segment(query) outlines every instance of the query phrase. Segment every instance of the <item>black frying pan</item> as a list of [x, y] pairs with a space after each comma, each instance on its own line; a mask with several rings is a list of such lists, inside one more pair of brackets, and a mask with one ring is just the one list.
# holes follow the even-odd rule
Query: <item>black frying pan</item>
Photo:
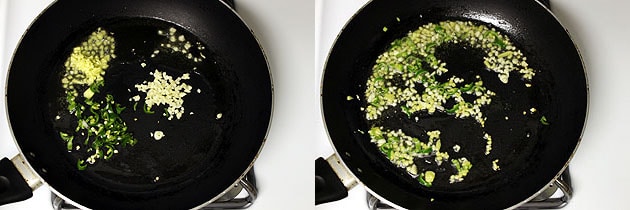
[[[337, 154], [350, 172], [371, 192], [397, 206], [410, 209], [502, 209], [512, 207], [529, 199], [556, 178], [566, 167], [580, 140], [587, 112], [587, 85], [584, 68], [579, 54], [566, 31], [543, 5], [536, 1], [463, 0], [434, 1], [428, 0], [388, 1], [374, 0], [363, 7], [344, 28], [334, 44], [326, 64], [322, 89], [322, 107], [328, 132]], [[364, 98], [367, 83], [377, 56], [387, 50], [391, 42], [427, 23], [435, 23], [446, 20], [465, 20], [496, 28], [508, 36], [525, 55], [531, 67], [537, 70], [531, 88], [525, 88], [523, 81], [515, 77], [506, 85], [498, 81], [496, 74], [488, 72], [476, 51], [457, 44], [437, 48], [438, 58], [446, 62], [450, 70], [446, 78], [453, 74], [462, 77], [479, 74], [489, 89], [497, 93], [493, 102], [482, 110], [487, 114], [486, 131], [494, 136], [491, 155], [484, 155], [485, 141], [479, 127], [470, 119], [457, 119], [445, 113], [434, 114], [416, 113], [410, 117], [391, 108], [387, 110], [381, 120], [367, 120], [361, 108], [366, 106], [366, 100], [348, 100], [348, 96]], [[437, 129], [442, 130], [442, 148], [450, 148], [457, 144], [470, 150], [457, 153], [449, 150], [452, 158], [467, 157], [474, 165], [466, 179], [459, 183], [449, 184], [448, 175], [437, 175], [432, 187], [425, 187], [387, 159], [370, 140], [366, 131], [372, 126], [382, 126], [389, 129], [399, 129], [411, 136], [426, 140], [426, 132]], [[317, 194], [317, 203], [339, 199], [325, 196], [326, 188], [319, 188]], [[491, 169], [493, 159], [500, 159], [501, 170], [496, 172]], [[416, 159], [416, 163], [422, 171], [425, 160]], [[325, 186], [331, 182], [315, 179], [319, 186]], [[445, 173], [453, 172], [453, 167], [442, 167]], [[548, 125], [539, 122], [543, 115], [549, 121]], [[537, 107], [536, 113], [529, 113], [530, 107]]]
[[[151, 0], [90, 1], [60, 0], [51, 5], [29, 28], [16, 51], [9, 71], [6, 96], [8, 113], [13, 134], [22, 154], [35, 172], [57, 193], [84, 207], [102, 209], [183, 209], [194, 208], [217, 198], [241, 178], [250, 169], [264, 142], [271, 114], [272, 87], [265, 57], [251, 31], [228, 5], [220, 1], [192, 0], [187, 1]], [[94, 95], [94, 99], [110, 94], [114, 96], [116, 102], [127, 108], [120, 115], [138, 141], [136, 145], [116, 148], [120, 151], [109, 160], [100, 160], [83, 170], [78, 170], [77, 160], [87, 156], [78, 151], [68, 152], [58, 131], [71, 132], [77, 122], [66, 112], [65, 93], [60, 83], [64, 63], [73, 48], [99, 27], [113, 33], [116, 40], [116, 58], [111, 61], [100, 93]], [[169, 120], [160, 113], [166, 106], [153, 106], [154, 114], [145, 114], [141, 104], [135, 111], [129, 98], [140, 93], [134, 89], [134, 85], [153, 78], [147, 72], [159, 69], [174, 77], [189, 73], [191, 78], [186, 82], [194, 88], [184, 99], [185, 115], [179, 120]], [[206, 59], [201, 62], [192, 62], [175, 53], [161, 53], [152, 58], [152, 51], [164, 38], [157, 35], [157, 29], [167, 30], [173, 28], [193, 42], [203, 46]], [[29, 198], [30, 190], [21, 197], [9, 197], [9, 191], [20, 184], [19, 180], [5, 181], [3, 177], [10, 177], [8, 170], [2, 169], [1, 203]], [[158, 142], [148, 134], [157, 130], [165, 131], [166, 136]]]

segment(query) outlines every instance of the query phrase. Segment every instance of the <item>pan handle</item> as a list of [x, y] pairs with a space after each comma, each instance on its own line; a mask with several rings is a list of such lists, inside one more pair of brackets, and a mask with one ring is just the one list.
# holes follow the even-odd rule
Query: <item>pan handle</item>
[[326, 159], [320, 157], [315, 160], [315, 179], [316, 195], [315, 204], [317, 205], [342, 199], [348, 196], [348, 190], [356, 186], [357, 182], [355, 178], [347, 172], [347, 170], [341, 165], [341, 161], [337, 155], [332, 155]]
[[20, 201], [25, 200], [33, 196], [32, 190], [12, 161], [7, 158], [3, 158], [0, 162], [0, 206], [6, 204]]

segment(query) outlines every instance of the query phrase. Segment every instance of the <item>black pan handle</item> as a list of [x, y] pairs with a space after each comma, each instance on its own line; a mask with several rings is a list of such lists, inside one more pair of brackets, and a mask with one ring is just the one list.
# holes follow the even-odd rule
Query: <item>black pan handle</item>
[[11, 160], [7, 158], [3, 158], [0, 162], [0, 206], [6, 204], [20, 201], [25, 200], [33, 196], [31, 187], [29, 186]]
[[342, 199], [348, 196], [348, 192], [347, 189], [342, 182], [329, 163], [324, 159], [324, 158], [320, 157], [315, 160], [315, 179], [316, 195], [315, 204], [318, 205], [324, 203], [335, 201]]

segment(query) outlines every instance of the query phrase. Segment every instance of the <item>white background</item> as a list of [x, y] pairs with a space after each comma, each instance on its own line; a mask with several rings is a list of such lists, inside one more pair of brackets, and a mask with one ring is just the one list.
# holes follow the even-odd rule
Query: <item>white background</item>
[[[325, 157], [333, 153], [321, 121], [318, 94], [322, 69], [329, 49], [336, 35], [345, 23], [367, 0], [250, 0], [236, 0], [239, 13], [256, 34], [266, 52], [274, 79], [274, 115], [267, 141], [256, 164], [260, 192], [258, 201], [249, 209], [365, 209], [365, 193], [360, 185], [350, 191], [350, 197], [341, 201], [313, 207], [313, 159], [318, 156]], [[630, 94], [628, 84], [630, 60], [630, 30], [628, 26], [630, 2], [619, 0], [551, 0], [553, 11], [571, 34], [582, 54], [588, 73], [590, 88], [590, 104], [589, 117], [582, 142], [571, 164], [575, 191], [574, 198], [566, 210], [617, 209], [626, 209], [626, 189], [630, 189], [630, 170], [629, 163], [630, 132], [626, 132], [630, 126], [630, 112], [625, 112], [630, 106]], [[15, 46], [30, 23], [52, 0], [0, 0], [0, 87], [4, 88], [6, 71]], [[17, 151], [7, 126], [4, 97], [0, 97], [0, 157], [13, 157]], [[27, 201], [1, 206], [0, 209], [49, 209], [49, 193], [44, 186], [35, 191], [35, 197]]]
[[[313, 43], [314, 37], [314, 2], [307, 0], [236, 0], [237, 10], [246, 23], [252, 28], [266, 53], [274, 81], [274, 112], [268, 139], [255, 165], [259, 188], [259, 198], [250, 209], [258, 210], [273, 209], [312, 209], [314, 194], [313, 178], [314, 174], [313, 164], [312, 139], [317, 128], [312, 127], [317, 116], [318, 105], [317, 90], [313, 85], [314, 47]], [[53, 0], [0, 0], [0, 86], [4, 94], [6, 72], [9, 60], [19, 39], [30, 23]], [[9, 158], [18, 153], [7, 126], [4, 97], [0, 103], [0, 156]], [[49, 199], [50, 194], [46, 185], [35, 191], [35, 197], [27, 201], [1, 206], [0, 209], [51, 209]]]
[[[552, 10], [560, 21], [569, 31], [580, 50], [587, 69], [590, 86], [590, 109], [587, 123], [581, 144], [570, 166], [574, 185], [574, 197], [570, 204], [563, 209], [570, 210], [617, 209], [630, 209], [627, 204], [627, 189], [630, 189], [630, 158], [629, 154], [630, 142], [630, 112], [626, 112], [630, 106], [630, 88], [628, 79], [630, 75], [630, 15], [630, 1], [616, 0], [551, 0]], [[319, 0], [317, 10], [316, 44], [316, 84], [320, 83], [319, 78], [329, 49], [337, 35], [345, 23], [367, 0]], [[351, 190], [349, 198], [336, 202], [317, 206], [317, 210], [348, 209], [365, 209], [365, 191], [359, 186]], [[326, 157], [333, 152], [322, 124], [318, 124], [317, 151], [318, 155]]]

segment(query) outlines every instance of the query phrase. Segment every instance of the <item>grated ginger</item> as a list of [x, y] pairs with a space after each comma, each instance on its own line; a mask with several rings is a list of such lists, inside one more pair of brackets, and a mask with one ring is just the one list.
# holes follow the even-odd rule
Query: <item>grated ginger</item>
[[64, 64], [64, 65], [67, 70], [62, 80], [62, 84], [64, 88], [72, 90], [75, 88], [74, 85], [90, 85], [96, 82], [102, 81], [105, 70], [109, 67], [108, 62], [115, 57], [114, 53], [115, 49], [115, 42], [114, 37], [109, 35], [108, 32], [98, 27], [97, 31], [93, 32], [88, 38], [89, 39], [73, 49], [71, 54]]

